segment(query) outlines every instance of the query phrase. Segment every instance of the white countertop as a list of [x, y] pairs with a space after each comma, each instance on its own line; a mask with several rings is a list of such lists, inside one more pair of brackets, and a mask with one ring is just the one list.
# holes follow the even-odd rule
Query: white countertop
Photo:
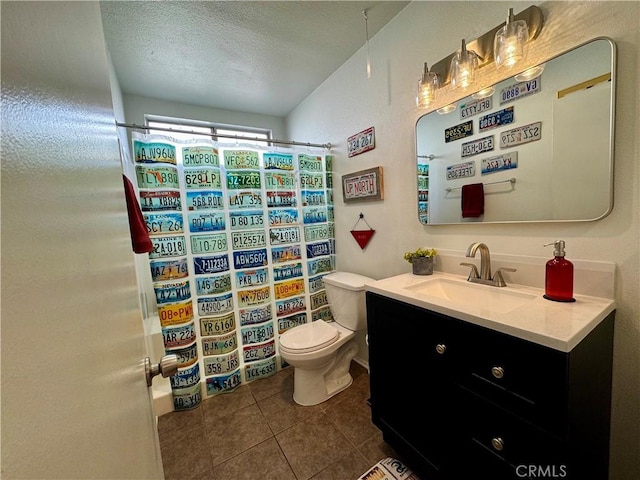
[[410, 289], [421, 283], [433, 279], [441, 279], [466, 282], [466, 277], [434, 271], [434, 275], [420, 276], [408, 273], [379, 280], [365, 286], [366, 290], [420, 307], [526, 340], [564, 352], [569, 352], [615, 309], [615, 302], [609, 299], [582, 295], [574, 295], [576, 301], [567, 303], [551, 301], [543, 298], [544, 290], [532, 287], [514, 284], [502, 287], [474, 284], [472, 288], [498, 290], [523, 296], [530, 295], [534, 296], [526, 304], [516, 307], [505, 313], [494, 310], [488, 305], [476, 305], [468, 303], [459, 303], [437, 296], [432, 296]]

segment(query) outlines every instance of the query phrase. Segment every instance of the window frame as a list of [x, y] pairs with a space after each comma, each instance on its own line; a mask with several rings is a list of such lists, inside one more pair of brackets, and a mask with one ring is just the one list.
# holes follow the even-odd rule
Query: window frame
[[[244, 137], [248, 138], [252, 144], [263, 146], [272, 146], [272, 130], [260, 128], [202, 121], [190, 119], [152, 115], [144, 115], [145, 126], [149, 128], [148, 133], [153, 134], [161, 134], [170, 135], [175, 132], [169, 132], [162, 130], [154, 130], [152, 124], [160, 128], [175, 128], [179, 130], [190, 128], [194, 130], [209, 129], [210, 133], [203, 132], [192, 135], [191, 138], [208, 137], [214, 141], [225, 142], [230, 142], [239, 141]], [[237, 135], [238, 139], [223, 137], [217, 138], [215, 134], [226, 135]], [[176, 132], [180, 138], [185, 138], [189, 132]], [[264, 137], [263, 141], [253, 139]]]

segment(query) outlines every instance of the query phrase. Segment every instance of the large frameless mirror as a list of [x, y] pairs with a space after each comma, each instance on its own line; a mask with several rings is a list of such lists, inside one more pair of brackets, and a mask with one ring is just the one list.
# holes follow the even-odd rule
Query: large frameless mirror
[[432, 112], [420, 117], [416, 126], [419, 219], [423, 224], [488, 223], [568, 221], [591, 221], [607, 216], [613, 205], [613, 148], [615, 81], [615, 44], [607, 38], [597, 38], [544, 63], [542, 73], [535, 78], [511, 77], [495, 85], [493, 93], [483, 98], [476, 93], [455, 102], [455, 108], [447, 114]]

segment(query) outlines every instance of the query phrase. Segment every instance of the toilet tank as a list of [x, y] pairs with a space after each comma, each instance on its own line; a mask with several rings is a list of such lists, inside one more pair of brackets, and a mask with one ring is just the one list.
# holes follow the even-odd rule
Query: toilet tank
[[365, 284], [376, 281], [374, 279], [353, 273], [345, 272], [334, 272], [323, 277], [327, 297], [332, 315], [336, 322], [348, 329], [353, 331], [362, 330], [366, 328]]

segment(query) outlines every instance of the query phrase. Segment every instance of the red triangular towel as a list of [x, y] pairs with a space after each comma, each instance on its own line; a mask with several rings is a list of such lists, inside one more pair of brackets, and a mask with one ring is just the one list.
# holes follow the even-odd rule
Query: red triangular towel
[[463, 218], [474, 217], [480, 217], [484, 212], [484, 198], [483, 183], [478, 183], [474, 184], [470, 184], [462, 186], [461, 205]]
[[154, 250], [147, 229], [146, 224], [138, 203], [133, 185], [129, 179], [123, 173], [123, 178], [125, 193], [133, 251], [136, 253], [148, 253]]

